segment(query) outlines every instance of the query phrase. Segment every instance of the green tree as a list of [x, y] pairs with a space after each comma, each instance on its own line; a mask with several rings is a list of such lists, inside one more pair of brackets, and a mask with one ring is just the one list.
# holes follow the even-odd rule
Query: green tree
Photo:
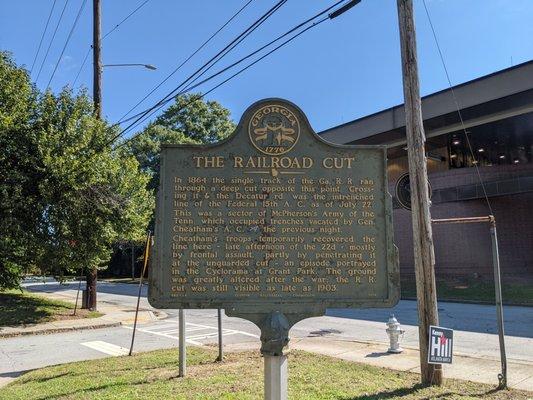
[[39, 252], [35, 237], [42, 208], [40, 201], [39, 181], [43, 179], [44, 171], [37, 149], [37, 134], [31, 129], [37, 106], [37, 92], [30, 82], [29, 76], [25, 70], [16, 66], [9, 53], [0, 51], [0, 288], [17, 287], [25, 269], [34, 264]]
[[41, 265], [45, 265], [48, 272], [58, 275], [82, 270], [88, 273], [94, 269], [105, 268], [112, 252], [112, 245], [118, 240], [142, 240], [153, 209], [153, 195], [147, 188], [150, 176], [140, 170], [135, 158], [122, 152], [114, 152], [108, 142], [117, 132], [108, 127], [105, 122], [94, 117], [91, 99], [84, 93], [74, 96], [70, 90], [64, 89], [57, 97], [48, 91], [42, 98], [36, 128], [39, 132], [39, 150], [47, 175], [46, 182], [42, 182], [44, 196], [43, 201], [45, 205], [40, 232], [45, 247]]
[[159, 184], [159, 172], [161, 144], [196, 144], [217, 142], [225, 138], [234, 131], [235, 125], [231, 120], [229, 111], [215, 101], [205, 101], [199, 98], [199, 94], [188, 94], [176, 98], [175, 103], [168, 108], [154, 122], [149, 124], [146, 128], [125, 146], [126, 152], [135, 156], [142, 170], [152, 176], [148, 188], [155, 190]]
[[176, 97], [175, 102], [169, 107], [156, 119], [154, 124], [162, 126], [172, 131], [181, 133], [186, 137], [201, 143], [213, 143], [222, 140], [234, 131], [235, 127], [234, 123], [230, 120], [230, 111], [215, 101], [205, 101], [197, 94], [188, 94]]
[[40, 94], [31, 84], [27, 72], [16, 66], [9, 54], [0, 51], [0, 288], [16, 287], [25, 270], [34, 266], [60, 277], [68, 273], [83, 271], [88, 273], [96, 268], [105, 268], [112, 251], [112, 245], [118, 240], [142, 240], [153, 209], [153, 194], [147, 188], [151, 176], [141, 170], [135, 157], [112, 149], [109, 141], [118, 132], [93, 116], [92, 102], [85, 92], [75, 95], [67, 88], [57, 95], [50, 93]]

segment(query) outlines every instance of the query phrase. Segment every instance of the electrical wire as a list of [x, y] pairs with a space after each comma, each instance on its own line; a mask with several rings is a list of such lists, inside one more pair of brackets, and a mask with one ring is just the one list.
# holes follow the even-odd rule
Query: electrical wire
[[82, 71], [91, 52], [94, 46], [90, 45], [89, 48], [86, 53], [82, 63], [79, 69], [73, 82], [72, 87], [74, 87]]
[[77, 14], [74, 22], [70, 30], [66, 40], [59, 57], [56, 63], [51, 76], [46, 87], [47, 90], [49, 88], [54, 76], [61, 61], [64, 53], [66, 49], [74, 31], [78, 23], [79, 19], [87, 1], [88, 0], [83, 0], [82, 4], [81, 4]]
[[[198, 69], [180, 84], [153, 106], [143, 113], [147, 114], [156, 108], [158, 108], [161, 103], [175, 96], [177, 91], [189, 81], [199, 74], [203, 74], [204, 72], [212, 67], [240, 43], [267, 20], [271, 16], [284, 4], [285, 4], [287, 0], [281, 0], [258, 19], [243, 32], [234, 39], [213, 57]], [[139, 121], [143, 117], [139, 117], [136, 121], [124, 129], [119, 135], [123, 134]], [[124, 121], [119, 121], [120, 123]]]
[[[251, 67], [292, 41], [304, 33], [329, 19], [328, 17], [327, 17], [314, 23], [285, 41], [256, 60], [241, 69], [232, 75], [216, 85], [206, 92], [199, 95], [191, 101], [187, 103], [178, 110], [184, 109], [189, 105], [201, 99], [209, 94], [232, 79], [239, 75]], [[127, 139], [123, 142], [116, 146], [115, 145], [115, 150], [119, 149], [135, 139], [144, 133], [144, 131], [142, 131], [137, 134]]]
[[132, 11], [117, 24], [100, 39], [103, 40], [113, 32], [117, 29], [131, 17], [146, 4], [151, 0], [146, 0], [143, 2], [137, 7]]
[[147, 94], [132, 107], [119, 119], [119, 123], [126, 122], [125, 117], [141, 104], [152, 94], [167, 81], [179, 70], [193, 57], [200, 51], [214, 38], [234, 19], [254, 0], [249, 0], [236, 12], [217, 30], [206, 40], [190, 55], [182, 62], [168, 75]]
[[[288, 44], [309, 30], [332, 18], [330, 14], [308, 26], [304, 29], [292, 36], [251, 63], [242, 68], [204, 93], [200, 94], [180, 108], [180, 110], [197, 101], [231, 80], [281, 48]], [[275, 39], [260, 49], [262, 49], [281, 38], [286, 36], [295, 30], [300, 27], [328, 11], [332, 8], [339, 4], [345, 0], [341, 0], [327, 10], [320, 13], [300, 24], [286, 33]], [[143, 134], [144, 130], [127, 139], [115, 147], [115, 150], [124, 146], [136, 138]], [[212, 76], [197, 84], [190, 87], [192, 89], [200, 85], [213, 78], [234, 65], [233, 63], [232, 65], [225, 68]], [[185, 89], [182, 94], [190, 89]], [[249, 58], [249, 55], [243, 58], [244, 59]], [[256, 53], [261, 50], [258, 50], [253, 53]]]
[[[303, 26], [325, 14], [346, 0], [340, 0], [331, 6], [292, 28], [288, 31], [252, 52], [233, 63], [225, 67], [201, 81], [195, 84], [194, 81], [188, 86], [177, 94], [180, 95], [186, 93], [211, 80], [246, 60], [287, 36], [296, 31]], [[229, 80], [241, 73], [279, 48], [283, 46], [304, 32], [305, 32], [315, 25], [312, 25], [294, 37], [285, 42], [280, 46], [271, 51], [230, 77]], [[173, 97], [166, 100], [154, 110], [140, 120], [129, 129], [133, 129], [152, 115], [159, 109], [169, 102], [173, 100]], [[323, 22], [329, 18], [336, 18], [329, 16], [322, 20], [315, 24]], [[203, 94], [203, 97], [213, 90], [217, 88], [218, 86], [208, 92]]]
[[284, 4], [285, 4], [287, 0], [281, 0], [258, 19], [243, 32], [234, 39], [201, 67], [198, 69], [180, 84], [154, 105], [142, 113], [142, 115], [116, 135], [112, 139], [109, 144], [111, 144], [135, 125], [146, 115], [158, 107], [161, 103], [174, 96], [177, 91], [189, 81], [195, 77], [199, 73], [207, 67], [210, 68], [210, 64], [214, 66], [213, 61], [219, 61], [216, 59], [234, 44], [254, 30], [264, 22]]
[[[113, 32], [117, 29], [131, 17], [146, 4], [151, 0], [145, 0], [125, 17], [101, 38], [101, 42], [102, 41]], [[90, 44], [82, 63], [77, 73], [72, 85], [74, 87], [82, 71], [91, 52], [93, 48]]]
[[430, 14], [425, 0], [423, 0], [424, 9], [428, 19], [432, 33], [440, 58], [449, 86], [457, 112], [464, 135], [473, 160], [474, 160], [474, 166], [478, 176], [489, 211], [491, 215], [494, 215], [484, 182], [481, 175], [476, 157], [471, 144], [470, 140], [464, 121], [457, 97], [456, 95], [451, 81], [449, 72], [445, 62], [444, 58]]
[[46, 22], [45, 27], [41, 36], [39, 44], [30, 70], [30, 75], [32, 72], [34, 67], [40, 51], [43, 41], [51, 19], [57, 0], [54, 0], [48, 16], [48, 18]]
[[66, 0], [55, 28], [48, 47], [39, 69], [35, 82], [37, 83], [46, 60], [50, 50], [61, 22], [66, 8], [70, 0]]

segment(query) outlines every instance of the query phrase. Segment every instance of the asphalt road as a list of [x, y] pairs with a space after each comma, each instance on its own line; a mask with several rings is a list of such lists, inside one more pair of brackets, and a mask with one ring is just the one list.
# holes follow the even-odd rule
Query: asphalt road
[[[98, 358], [124, 354], [129, 347], [132, 331], [131, 326], [126, 325], [122, 327], [53, 334], [0, 339], [0, 379], [17, 375], [24, 371], [54, 364]], [[386, 351], [388, 341], [385, 324], [390, 313], [394, 313], [406, 331], [402, 342], [404, 346], [417, 347], [418, 339], [416, 301], [401, 301], [394, 309], [327, 310], [327, 316], [303, 320], [291, 329], [291, 340], [311, 336], [322, 336], [345, 340], [366, 341], [383, 343], [383, 350]], [[453, 303], [439, 303], [439, 312], [442, 326], [455, 329], [455, 352], [477, 357], [499, 358], [499, 352], [496, 331], [495, 308], [491, 306]], [[525, 307], [504, 307], [506, 342], [508, 358], [533, 363], [533, 309]], [[177, 346], [178, 327], [177, 320], [177, 310], [166, 310], [169, 316], [163, 320], [140, 325], [136, 338], [135, 351], [144, 351]], [[187, 341], [192, 344], [217, 343], [217, 327], [216, 310], [186, 310]], [[136, 285], [100, 282], [98, 288], [100, 301], [126, 308], [135, 306], [138, 287]], [[259, 342], [259, 330], [255, 325], [245, 320], [223, 316], [224, 343]], [[30, 283], [27, 287], [34, 291], [61, 293], [67, 298], [73, 298], [76, 293], [77, 284], [58, 285], [53, 283]], [[144, 287], [141, 308], [152, 309], [146, 300], [146, 287]]]

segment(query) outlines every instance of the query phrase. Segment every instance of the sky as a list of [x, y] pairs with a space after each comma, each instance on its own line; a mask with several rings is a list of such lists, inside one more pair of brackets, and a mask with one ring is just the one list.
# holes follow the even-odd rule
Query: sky
[[[217, 101], [229, 109], [233, 120], [238, 121], [245, 109], [255, 101], [270, 97], [284, 98], [295, 103], [305, 112], [314, 130], [318, 132], [401, 103], [403, 99], [396, 0], [363, 0], [359, 4], [338, 18], [320, 24], [208, 95], [208, 99]], [[249, 0], [149, 0], [140, 10], [102, 41], [102, 64], [145, 63], [158, 67], [155, 71], [137, 67], [105, 67], [103, 73], [103, 114], [112, 124], [118, 120]], [[454, 85], [533, 59], [533, 0], [426, 0], [450, 76]], [[10, 51], [17, 63], [30, 71], [53, 0], [0, 0], [0, 49]], [[252, 0], [250, 4], [216, 37], [135, 111], [141, 111], [151, 106], [181, 82], [275, 4], [277, 0]], [[302, 21], [333, 4], [334, 0], [288, 0], [286, 4], [216, 66], [213, 71], [231, 63]], [[60, 0], [56, 0], [55, 8], [31, 77], [35, 82], [41, 62], [43, 67], [36, 86], [45, 90], [83, 0]], [[447, 88], [448, 84], [430, 28], [422, 0], [414, 0], [418, 47], [421, 94], [425, 95]], [[92, 1], [88, 0], [58, 66], [50, 87], [56, 92], [66, 85], [72, 85], [92, 41]], [[102, 33], [106, 33], [145, 0], [102, 0]], [[90, 57], [74, 87], [92, 89], [92, 62]], [[47, 58], [43, 58], [65, 2], [68, 4]], [[224, 77], [196, 89], [204, 92], [210, 89]]]

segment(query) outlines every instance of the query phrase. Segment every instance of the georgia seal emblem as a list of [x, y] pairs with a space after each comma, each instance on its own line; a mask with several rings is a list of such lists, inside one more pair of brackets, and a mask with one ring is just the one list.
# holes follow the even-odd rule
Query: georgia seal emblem
[[265, 154], [272, 155], [279, 155], [289, 152], [297, 143], [300, 133], [300, 124], [295, 114], [286, 107], [279, 105], [268, 105], [261, 108], [255, 112], [250, 120], [248, 131], [251, 142], [256, 149]]

